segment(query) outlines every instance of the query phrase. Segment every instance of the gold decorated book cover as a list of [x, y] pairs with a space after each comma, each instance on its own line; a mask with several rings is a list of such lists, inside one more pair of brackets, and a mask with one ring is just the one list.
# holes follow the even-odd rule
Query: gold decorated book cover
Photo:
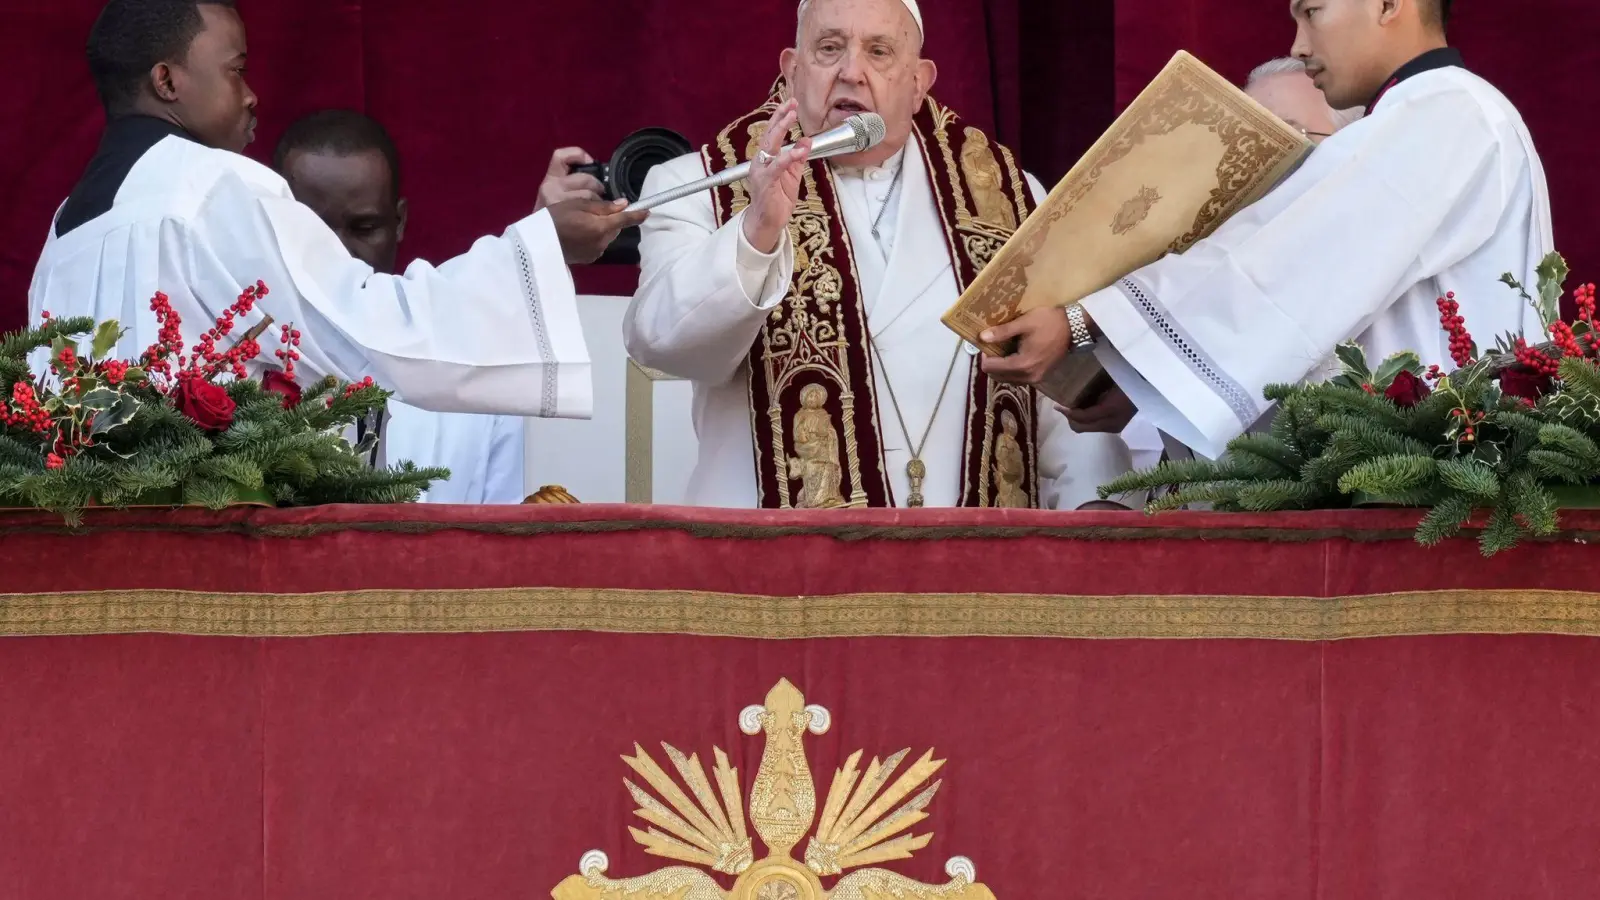
[[[1313, 146], [1305, 135], [1278, 118], [1190, 54], [1180, 51], [1065, 177], [976, 278], [942, 320], [947, 326], [991, 355], [1003, 354], [1004, 348], [978, 341], [979, 333], [1037, 307], [1072, 303], [1170, 252], [1181, 252], [1266, 192], [1297, 165]], [[1073, 354], [1044, 391], [1059, 402], [1076, 403], [1101, 373], [1090, 354]]]

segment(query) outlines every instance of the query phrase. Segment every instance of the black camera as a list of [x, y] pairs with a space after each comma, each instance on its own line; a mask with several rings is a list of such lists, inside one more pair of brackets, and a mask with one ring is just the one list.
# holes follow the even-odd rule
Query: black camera
[[[571, 166], [571, 173], [591, 175], [603, 185], [605, 200], [625, 199], [631, 203], [641, 198], [646, 174], [657, 165], [691, 152], [692, 146], [686, 138], [666, 128], [646, 128], [631, 134], [620, 143], [609, 161]], [[639, 229], [631, 228], [623, 231], [599, 259], [597, 264], [615, 264], [638, 265]]]

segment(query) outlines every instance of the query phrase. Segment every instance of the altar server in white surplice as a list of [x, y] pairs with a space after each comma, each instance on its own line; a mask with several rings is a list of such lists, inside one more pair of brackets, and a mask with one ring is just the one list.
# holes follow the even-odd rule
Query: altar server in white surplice
[[[1450, 0], [1295, 0], [1291, 11], [1299, 26], [1294, 53], [1335, 109], [1367, 104], [1367, 115], [1322, 142], [1296, 174], [1183, 254], [1167, 257], [1081, 301], [1098, 356], [1134, 408], [1196, 452], [1213, 458], [1266, 411], [1261, 390], [1271, 383], [1296, 383], [1328, 358], [1338, 343], [1356, 338], [1374, 359], [1405, 350], [1418, 351], [1424, 364], [1450, 365], [1448, 338], [1439, 326], [1436, 300], [1452, 292], [1474, 334], [1541, 333], [1537, 314], [1498, 281], [1507, 271], [1532, 284], [1536, 265], [1553, 247], [1546, 183], [1538, 156], [1519, 113], [1499, 91], [1463, 67], [1461, 55], [1444, 45]], [[991, 374], [1026, 382], [1042, 377], [1072, 346], [1070, 308], [1036, 310], [995, 331], [995, 337], [1021, 336], [1017, 354], [984, 362]], [[1113, 430], [1121, 425], [1089, 408], [1071, 416]]]
[[398, 276], [380, 274], [352, 256], [314, 212], [294, 200], [282, 177], [238, 153], [253, 139], [255, 98], [245, 83], [246, 33], [231, 0], [110, 0], [90, 34], [89, 61], [109, 119], [99, 151], [57, 215], [30, 288], [30, 315], [114, 317], [128, 330], [117, 351], [132, 357], [157, 340], [158, 325], [148, 303], [158, 290], [169, 296], [191, 346], [247, 285], [265, 280], [272, 293], [233, 330], [236, 338], [268, 316], [302, 331], [300, 370], [309, 378], [370, 376], [416, 406], [435, 410], [585, 417], [593, 404], [589, 365], [567, 262], [595, 258], [620, 229], [642, 218], [608, 205], [582, 202], [542, 211], [510, 226], [502, 236], [482, 238], [465, 254], [436, 267], [420, 261]]
[[[384, 275], [394, 272], [407, 221], [407, 204], [401, 193], [399, 152], [387, 132], [377, 121], [354, 111], [330, 110], [309, 115], [290, 126], [274, 151], [274, 168], [286, 179], [296, 199], [308, 206], [339, 238], [350, 254]], [[434, 483], [423, 495], [424, 502], [464, 504], [515, 504], [524, 501], [524, 418], [513, 416], [429, 411], [392, 399], [377, 414], [381, 440], [373, 458], [387, 463], [408, 460], [422, 467], [447, 467], [450, 478]], [[375, 423], [362, 423], [361, 432]]]
[[[690, 182], [739, 162], [754, 161], [750, 182], [661, 206], [643, 228], [641, 285], [623, 323], [627, 350], [637, 362], [692, 381], [699, 459], [689, 486], [690, 503], [731, 507], [1022, 506], [1073, 508], [1095, 500], [1098, 486], [1129, 468], [1127, 448], [1115, 435], [1075, 435], [1060, 415], [1030, 390], [990, 382], [940, 316], [1045, 193], [1004, 148], [927, 96], [937, 70], [921, 57], [922, 21], [914, 0], [810, 0], [800, 6], [796, 46], [781, 53], [782, 86], [756, 111], [730, 125], [702, 152], [658, 166], [647, 177], [646, 195]], [[816, 163], [780, 148], [795, 137], [820, 133], [861, 112], [876, 112], [886, 121], [886, 140], [867, 152]]]

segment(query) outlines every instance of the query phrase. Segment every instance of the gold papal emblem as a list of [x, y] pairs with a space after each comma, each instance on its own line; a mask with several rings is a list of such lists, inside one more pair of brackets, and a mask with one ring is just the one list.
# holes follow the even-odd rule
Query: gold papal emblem
[[1158, 191], [1147, 186], [1143, 186], [1138, 193], [1123, 205], [1112, 222], [1111, 229], [1114, 235], [1121, 235], [1130, 231], [1146, 219], [1154, 205], [1162, 199]]
[[[654, 792], [623, 780], [639, 808], [634, 813], [652, 827], [645, 830], [629, 827], [632, 837], [651, 854], [701, 867], [670, 866], [646, 875], [619, 880], [606, 877], [609, 860], [604, 852], [592, 849], [580, 859], [580, 874], [568, 877], [551, 892], [555, 900], [929, 900], [994, 900], [993, 894], [977, 880], [972, 861], [955, 856], [944, 866], [950, 882], [931, 886], [889, 871], [862, 867], [907, 858], [927, 845], [933, 834], [912, 835], [909, 830], [928, 817], [927, 808], [942, 782], [926, 783], [944, 764], [927, 751], [890, 784], [910, 750], [903, 750], [882, 761], [874, 756], [864, 773], [859, 769], [862, 751], [856, 751], [835, 774], [817, 822], [816, 793], [802, 743], [805, 733], [824, 734], [832, 721], [825, 708], [806, 704], [802, 694], [785, 678], [769, 692], [763, 706], [748, 706], [739, 716], [740, 729], [749, 736], [765, 732], [765, 746], [751, 793], [747, 818], [770, 853], [757, 861], [747, 829], [740, 777], [721, 748], [714, 748], [715, 765], [709, 779], [699, 759], [663, 743], [664, 753], [681, 781], [681, 786], [638, 745], [624, 761]], [[736, 876], [731, 892], [703, 869]], [[809, 834], [802, 861], [795, 859], [795, 847]], [[832, 889], [824, 889], [820, 878], [840, 875]]]

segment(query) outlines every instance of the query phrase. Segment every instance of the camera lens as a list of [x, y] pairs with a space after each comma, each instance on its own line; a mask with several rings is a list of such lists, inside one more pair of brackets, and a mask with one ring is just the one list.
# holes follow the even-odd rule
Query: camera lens
[[648, 128], [633, 133], [623, 140], [614, 153], [609, 166], [609, 177], [606, 182], [612, 194], [626, 199], [630, 202], [637, 201], [642, 195], [645, 178], [651, 168], [691, 152], [692, 146], [686, 138], [668, 129], [660, 128]]

